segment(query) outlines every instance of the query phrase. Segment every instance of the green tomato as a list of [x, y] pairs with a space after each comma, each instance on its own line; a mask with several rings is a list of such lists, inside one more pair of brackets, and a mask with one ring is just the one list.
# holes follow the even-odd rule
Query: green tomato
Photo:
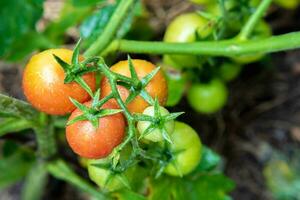
[[218, 72], [222, 80], [229, 82], [230, 81], [234, 80], [240, 73], [242, 69], [242, 66], [238, 64], [233, 63], [225, 62], [218, 68]]
[[202, 154], [202, 146], [201, 141], [198, 135], [195, 130], [188, 125], [184, 123], [175, 121], [175, 128], [173, 133], [171, 137], [173, 143], [170, 146], [170, 151], [175, 152], [175, 156], [173, 161], [167, 165], [164, 172], [170, 175], [175, 176], [185, 175], [193, 171], [197, 167], [200, 162]]
[[109, 191], [113, 191], [118, 190], [125, 187], [118, 175], [114, 176], [107, 182], [107, 178], [110, 176], [111, 172], [107, 169], [105, 169], [94, 166], [96, 164], [107, 164], [109, 161], [106, 159], [101, 159], [97, 160], [89, 160], [88, 163], [88, 172], [90, 179], [94, 182], [101, 188]]
[[[155, 128], [155, 129], [146, 135], [145, 135], [143, 139], [148, 140], [154, 142], [159, 142], [164, 140], [161, 130], [159, 128]], [[137, 123], [137, 127], [140, 134], [141, 134], [150, 126], [151, 122], [145, 121], [140, 121]], [[170, 120], [165, 123], [164, 126], [168, 134], [171, 135], [174, 129], [174, 120]], [[143, 112], [144, 115], [153, 116], [154, 116], [154, 106], [148, 106]], [[160, 105], [159, 110], [162, 116], [168, 115], [169, 113], [169, 111], [163, 107], [162, 108]]]
[[[259, 39], [266, 38], [272, 35], [272, 32], [270, 27], [265, 21], [261, 20], [257, 25], [250, 37], [249, 39], [254, 40]], [[248, 54], [250, 55], [236, 56], [232, 58], [235, 62], [242, 64], [246, 64], [256, 62], [260, 60], [264, 55], [265, 54]]]
[[286, 9], [296, 9], [300, 2], [299, 0], [274, 0], [275, 3], [282, 7]]
[[226, 85], [221, 81], [217, 79], [214, 79], [207, 83], [200, 83], [192, 85], [192, 86], [189, 90], [187, 96], [188, 101], [192, 108], [199, 112], [207, 114], [215, 113], [219, 110], [226, 104], [228, 96], [228, 91]]
[[[183, 14], [177, 17], [171, 22], [166, 31], [164, 37], [164, 41], [167, 42], [184, 43], [191, 42], [195, 42], [197, 39], [196, 35], [203, 39], [209, 36], [212, 32], [212, 28], [209, 24], [208, 20], [196, 13], [186, 13], [188, 14]], [[185, 55], [169, 55], [173, 62], [182, 67], [196, 67], [200, 65], [199, 60], [197, 56]]]

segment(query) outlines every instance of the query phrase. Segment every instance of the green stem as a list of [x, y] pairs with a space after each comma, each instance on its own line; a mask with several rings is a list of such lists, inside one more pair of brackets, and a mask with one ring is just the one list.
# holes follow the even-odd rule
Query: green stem
[[257, 24], [260, 19], [262, 18], [266, 11], [269, 7], [272, 1], [273, 0], [262, 0], [254, 14], [252, 15], [251, 16], [240, 32], [238, 36], [238, 39], [241, 40], [246, 40], [253, 31], [253, 30]]
[[86, 57], [91, 56], [97, 55], [98, 53], [103, 51], [115, 37], [119, 27], [126, 17], [131, 6], [134, 2], [136, 0], [121, 0], [121, 1], [117, 7], [108, 23], [103, 31], [103, 32], [93, 44], [88, 48], [84, 54]]
[[49, 158], [55, 154], [56, 152], [56, 144], [54, 136], [54, 126], [50, 118], [46, 114], [42, 113], [40, 113], [39, 119], [39, 123], [34, 129], [36, 136], [38, 145], [38, 149], [40, 157], [45, 159]]
[[290, 33], [284, 34], [263, 39], [241, 41], [230, 39], [232, 40], [214, 41], [206, 41], [190, 43], [171, 43], [159, 42], [143, 41], [121, 40], [115, 40], [108, 49], [111, 51], [120, 51], [130, 53], [160, 54], [186, 54], [197, 55], [220, 56], [229, 56], [227, 57], [242, 55], [246, 54], [263, 53], [268, 53], [281, 51], [298, 48], [300, 47], [300, 32], [294, 32]]

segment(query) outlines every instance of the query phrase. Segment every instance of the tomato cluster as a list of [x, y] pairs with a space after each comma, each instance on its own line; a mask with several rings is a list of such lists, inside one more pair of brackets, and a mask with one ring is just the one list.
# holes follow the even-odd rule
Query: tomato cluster
[[[249, 55], [225, 57], [211, 57], [203, 55], [185, 55], [169, 54], [163, 56], [163, 65], [167, 74], [170, 68], [172, 68], [182, 75], [190, 77], [185, 82], [180, 84], [185, 84], [185, 88], [177, 91], [178, 95], [174, 95], [175, 101], [169, 101], [171, 106], [179, 102], [180, 97], [185, 93], [181, 90], [185, 90], [186, 96], [189, 104], [197, 112], [205, 114], [212, 114], [222, 109], [226, 104], [228, 96], [228, 91], [226, 83], [235, 79], [240, 73], [244, 65], [260, 61], [265, 54], [258, 53]], [[198, 0], [191, 0], [192, 3], [198, 4], [204, 6], [204, 11], [185, 13], [175, 17], [171, 22], [166, 29], [164, 37], [165, 42], [185, 43], [203, 41], [208, 41], [228, 39], [233, 41], [242, 42], [246, 40], [256, 40], [268, 37], [272, 35], [270, 26], [264, 20], [260, 20], [250, 35], [245, 38], [240, 36], [240, 31], [251, 15], [250, 7], [253, 2], [248, 2], [249, 12], [242, 13], [237, 13], [239, 8], [241, 7], [239, 3], [235, 1], [224, 1], [224, 7], [220, 6], [218, 1]], [[176, 84], [176, 88], [180, 82], [173, 79], [171, 74], [168, 80], [170, 91], [173, 87], [172, 84]], [[225, 15], [222, 9], [227, 10]], [[176, 93], [176, 90], [171, 91]], [[230, 23], [234, 21], [237, 23]]]
[[[89, 174], [92, 180], [101, 187], [108, 186], [110, 190], [118, 189], [123, 186], [122, 181], [118, 180], [125, 174], [132, 174], [134, 169], [127, 169], [121, 172], [113, 170], [108, 167], [102, 168], [95, 165], [109, 165], [111, 160], [109, 155], [114, 156], [112, 153], [115, 148], [122, 143], [127, 135], [126, 129], [130, 129], [128, 115], [137, 118], [134, 124], [134, 130], [137, 138], [141, 139], [142, 146], [152, 146], [162, 152], [167, 152], [168, 156], [155, 158], [160, 162], [165, 162], [165, 173], [175, 176], [181, 176], [189, 173], [197, 167], [201, 157], [201, 142], [196, 132], [190, 126], [173, 120], [182, 113], [170, 113], [164, 106], [168, 97], [167, 82], [161, 69], [146, 60], [130, 59], [119, 62], [107, 69], [114, 78], [103, 75], [99, 90], [96, 91], [96, 73], [90, 64], [84, 65], [85, 60], [82, 56], [74, 57], [75, 52], [65, 49], [50, 49], [33, 56], [25, 68], [23, 76], [23, 86], [25, 95], [30, 103], [37, 109], [50, 115], [64, 115], [70, 113], [66, 129], [66, 140], [73, 151], [81, 157], [87, 159], [87, 166]], [[132, 153], [127, 153], [121, 157], [125, 158], [136, 153], [131, 149]], [[114, 175], [109, 184], [105, 183], [110, 174]], [[76, 78], [77, 70], [83, 70], [79, 76], [83, 79]], [[122, 77], [114, 84], [110, 81], [115, 81], [115, 77]], [[73, 81], [66, 81], [70, 76]], [[118, 91], [115, 95], [113, 87]], [[126, 85], [122, 80], [128, 81]], [[131, 98], [133, 93], [137, 94]], [[86, 90], [87, 86], [91, 90]], [[127, 102], [130, 97], [131, 101]]]

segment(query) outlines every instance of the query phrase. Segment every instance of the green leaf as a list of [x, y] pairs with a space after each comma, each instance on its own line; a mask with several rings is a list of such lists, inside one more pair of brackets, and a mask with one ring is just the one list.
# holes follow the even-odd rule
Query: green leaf
[[81, 115], [80, 115], [67, 122], [67, 126], [71, 125], [79, 121], [87, 120], [87, 117], [83, 114]]
[[205, 146], [203, 146], [203, 148], [202, 157], [199, 165], [198, 166], [196, 171], [198, 172], [201, 171], [209, 171], [213, 169], [220, 163], [221, 159], [219, 155], [209, 148]]
[[[115, 3], [108, 3], [93, 14], [83, 21], [82, 25], [80, 27], [80, 34], [81, 36], [84, 40], [84, 45], [85, 47], [89, 45], [96, 40], [97, 37], [102, 34], [103, 31], [106, 25], [110, 19], [115, 10], [117, 6], [119, 1], [112, 1]], [[120, 38], [124, 36], [129, 30], [131, 26], [133, 19], [135, 9], [133, 8], [128, 14], [122, 25], [120, 27], [117, 33], [117, 37]]]
[[158, 200], [162, 199], [167, 200], [174, 200], [172, 199], [179, 200], [183, 199], [192, 200], [223, 200], [228, 199], [227, 193], [231, 191], [234, 187], [234, 183], [228, 178], [221, 174], [202, 174], [198, 176], [197, 175], [197, 179], [190, 177], [179, 178], [175, 177], [163, 176], [158, 179], [151, 180], [151, 192], [149, 196], [149, 200]]
[[32, 122], [32, 121], [36, 121], [36, 120], [38, 116], [38, 111], [35, 110], [32, 106], [25, 102], [8, 96], [1, 94], [0, 95], [0, 116], [5, 117], [16, 117], [21, 119], [25, 119]]
[[42, 196], [44, 191], [45, 191], [45, 187], [47, 183], [48, 179], [46, 167], [44, 163], [42, 162], [37, 162], [31, 169], [29, 173], [26, 178], [24, 186], [22, 190], [22, 200], [37, 200], [41, 199]]
[[135, 69], [134, 65], [133, 65], [131, 57], [128, 55], [127, 57], [129, 69], [130, 71], [131, 78], [135, 80], [138, 80], [138, 76]]
[[134, 191], [126, 189], [124, 189], [114, 194], [113, 195], [114, 197], [115, 195], [118, 200], [145, 200], [147, 199], [143, 196], [139, 194], [134, 192]]
[[72, 0], [73, 5], [76, 6], [81, 6], [79, 7], [84, 6], [88, 6], [95, 5], [106, 1], [108, 0]]
[[[71, 66], [59, 57], [54, 54], [53, 55], [53, 56], [57, 63], [62, 67], [65, 72], [67, 72], [70, 68]], [[66, 81], [65, 82], [66, 84]]]
[[73, 51], [72, 60], [72, 64], [77, 65], [79, 62], [80, 46], [81, 42], [81, 37], [77, 42]]
[[85, 106], [85, 105], [80, 103], [76, 100], [70, 97], [71, 98], [69, 98], [72, 103], [80, 110], [85, 113], [86, 112], [90, 111], [89, 110], [89, 108]]
[[164, 117], [165, 121], [175, 120], [176, 118], [185, 113], [183, 112], [174, 112], [176, 113], [171, 113], [165, 116]]
[[[0, 1], [0, 17], [1, 21], [0, 32], [0, 57], [4, 56], [12, 51], [11, 47], [14, 42], [19, 40], [26, 34], [35, 30], [36, 23], [42, 15], [43, 11], [43, 0], [11, 0], [9, 1]], [[25, 46], [32, 41], [26, 41], [23, 40], [23, 46]]]
[[26, 120], [22, 119], [12, 118], [8, 118], [1, 121], [0, 119], [0, 136], [2, 136], [9, 133], [13, 133], [21, 131], [32, 127], [32, 124]]
[[93, 196], [99, 200], [105, 200], [110, 199], [105, 195], [103, 194], [92, 186], [91, 184], [84, 179], [77, 175], [64, 161], [60, 160], [57, 160], [52, 162], [47, 165], [47, 168], [50, 174], [57, 178], [61, 180], [67, 181], [67, 182], [72, 184], [80, 189], [85, 192]]
[[[0, 155], [0, 188], [2, 188], [10, 185], [22, 179], [28, 172], [32, 165], [34, 161], [34, 154], [26, 149], [21, 148], [17, 145], [14, 144], [16, 143], [12, 143], [4, 142], [8, 144], [6, 146], [5, 144], [6, 151], [4, 148]], [[12, 144], [14, 148], [9, 150], [9, 153], [7, 150]]]

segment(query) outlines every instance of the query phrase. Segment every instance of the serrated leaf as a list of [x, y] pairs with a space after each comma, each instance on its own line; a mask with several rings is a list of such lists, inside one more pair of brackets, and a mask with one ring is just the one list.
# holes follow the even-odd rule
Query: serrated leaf
[[94, 95], [92, 103], [92, 107], [95, 107], [99, 101], [100, 99], [100, 88], [99, 88]]
[[78, 76], [75, 78], [75, 81], [89, 94], [92, 98], [93, 94], [93, 93], [91, 89], [87, 83], [86, 83], [82, 77]]

